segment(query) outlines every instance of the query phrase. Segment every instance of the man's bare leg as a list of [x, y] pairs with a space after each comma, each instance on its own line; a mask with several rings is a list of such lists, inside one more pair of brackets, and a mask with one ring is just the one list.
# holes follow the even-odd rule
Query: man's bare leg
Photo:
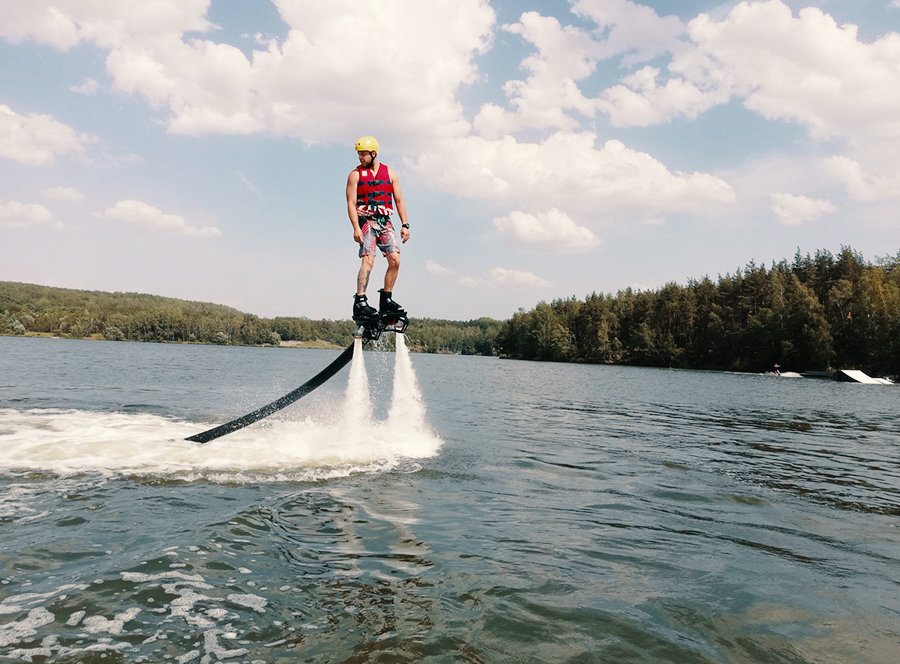
[[372, 270], [374, 266], [374, 255], [367, 255], [362, 257], [361, 266], [358, 274], [357, 283], [357, 295], [365, 295]]
[[385, 275], [384, 284], [384, 291], [392, 292], [398, 275], [400, 264], [400, 252], [389, 253], [386, 257], [388, 265]]
[[374, 256], [368, 255], [362, 258], [361, 264], [357, 279], [357, 293], [354, 298], [353, 317], [355, 321], [367, 320], [377, 316], [377, 310], [367, 303], [366, 291], [371, 273], [374, 266]]
[[392, 312], [403, 312], [403, 307], [392, 300], [392, 291], [398, 275], [400, 264], [400, 252], [394, 252], [386, 255], [388, 266], [385, 274], [384, 287], [380, 299], [379, 310], [382, 315]]

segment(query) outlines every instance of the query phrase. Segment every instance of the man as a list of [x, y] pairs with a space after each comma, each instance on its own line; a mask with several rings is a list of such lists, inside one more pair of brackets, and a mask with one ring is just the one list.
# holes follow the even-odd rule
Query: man
[[[401, 222], [400, 237], [403, 243], [408, 241], [410, 234], [406, 208], [396, 172], [378, 161], [378, 144], [375, 138], [366, 136], [357, 141], [355, 145], [360, 165], [349, 174], [346, 191], [348, 213], [353, 229], [354, 240], [360, 245], [359, 254], [361, 261], [353, 310], [353, 319], [358, 322], [375, 319], [378, 314], [406, 313], [399, 304], [393, 301], [392, 294], [400, 266], [400, 244], [391, 220], [391, 215], [395, 208]], [[378, 311], [368, 304], [366, 292], [370, 275], [374, 266], [376, 247], [382, 251], [388, 262]]]

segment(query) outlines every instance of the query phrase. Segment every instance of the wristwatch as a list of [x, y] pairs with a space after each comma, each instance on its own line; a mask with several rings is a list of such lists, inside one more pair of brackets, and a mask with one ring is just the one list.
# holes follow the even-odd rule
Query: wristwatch
[[407, 223], [403, 223], [402, 225], [402, 229], [403, 228], [409, 229], [410, 227], [411, 226]]

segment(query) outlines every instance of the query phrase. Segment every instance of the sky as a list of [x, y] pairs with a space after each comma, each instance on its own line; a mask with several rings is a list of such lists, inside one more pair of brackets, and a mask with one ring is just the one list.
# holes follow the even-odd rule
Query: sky
[[[639, 289], [734, 273], [752, 261], [758, 265], [849, 245], [871, 262], [900, 250], [900, 0], [767, 0], [755, 2], [588, 0], [330, 0], [0, 0], [0, 280], [88, 290], [136, 292], [225, 304], [264, 317], [350, 318], [359, 262], [344, 199], [347, 176], [356, 165], [355, 139], [370, 134], [380, 142], [379, 159], [397, 171], [412, 225], [393, 297], [415, 317], [468, 320], [486, 316], [503, 320], [542, 301]], [[368, 294], [376, 302], [386, 262], [378, 255]]]

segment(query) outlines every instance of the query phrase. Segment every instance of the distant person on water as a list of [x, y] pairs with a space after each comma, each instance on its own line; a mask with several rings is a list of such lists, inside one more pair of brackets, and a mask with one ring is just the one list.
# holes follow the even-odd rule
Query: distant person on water
[[[407, 312], [391, 298], [400, 267], [400, 243], [390, 215], [396, 210], [401, 223], [400, 238], [403, 244], [408, 241], [410, 234], [407, 212], [397, 175], [393, 169], [378, 161], [379, 146], [375, 138], [366, 136], [357, 141], [355, 145], [360, 165], [350, 172], [347, 182], [346, 193], [348, 213], [353, 229], [354, 240], [360, 245], [359, 254], [361, 261], [353, 310], [353, 320], [370, 320], [378, 315], [397, 313], [403, 315]], [[366, 293], [370, 275], [374, 266], [376, 247], [384, 254], [388, 263], [378, 311], [368, 304]]]

